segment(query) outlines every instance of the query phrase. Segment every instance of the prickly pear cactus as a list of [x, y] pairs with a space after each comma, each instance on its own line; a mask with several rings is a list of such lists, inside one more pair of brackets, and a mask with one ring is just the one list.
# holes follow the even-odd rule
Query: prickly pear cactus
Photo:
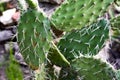
[[20, 21], [18, 29], [18, 38], [21, 51], [22, 54], [26, 62], [32, 67], [34, 67], [34, 68], [39, 66], [40, 62], [44, 62], [45, 58], [45, 53], [47, 53], [49, 49], [50, 46], [49, 43], [51, 41], [50, 26], [49, 21], [42, 15], [43, 14], [38, 12], [34, 10], [32, 11], [28, 11], [22, 15]]
[[71, 64], [71, 67], [63, 70], [62, 71], [59, 77], [60, 79], [58, 80], [74, 80], [72, 79], [77, 80], [111, 80], [115, 79], [116, 80], [116, 78], [114, 70], [110, 67], [109, 66], [109, 65], [99, 60], [95, 59], [92, 57], [81, 57], [79, 59], [75, 59]]
[[53, 43], [51, 48], [50, 48], [48, 56], [47, 56], [51, 63], [56, 65], [59, 66], [66, 67], [70, 66], [70, 64], [67, 60], [59, 50], [55, 45], [54, 43]]
[[111, 20], [112, 32], [113, 30], [112, 36], [115, 37], [120, 36], [120, 16], [118, 17], [117, 17]]
[[56, 28], [67, 31], [72, 30], [70, 29], [80, 28], [86, 25], [88, 25], [94, 22], [99, 17], [106, 11], [108, 6], [114, 1], [112, 0], [68, 0], [64, 2], [55, 12], [52, 16], [51, 19], [51, 21]]
[[45, 59], [46, 52], [47, 53], [48, 53], [50, 45], [51, 44], [49, 44], [52, 38], [50, 37], [52, 37], [50, 33], [50, 24], [48, 19], [44, 17], [44, 15], [38, 10], [38, 6], [37, 4], [39, 3], [32, 1], [34, 0], [26, 0], [26, 1], [30, 7], [28, 8], [31, 8], [27, 10], [21, 17], [19, 22], [18, 31], [18, 40], [20, 48], [21, 53], [23, 56], [26, 62], [31, 67], [33, 68], [31, 69], [36, 69], [38, 68], [40, 64], [44, 63]]
[[109, 32], [109, 23], [108, 21], [103, 19], [103, 20], [98, 21], [98, 22], [91, 25], [87, 27], [83, 27], [83, 28], [79, 30], [75, 30], [67, 34], [63, 37], [58, 44], [58, 47], [65, 57], [69, 60], [76, 58], [78, 58], [81, 54], [84, 55], [96, 55], [101, 48], [102, 48], [105, 41], [105, 40], [109, 38], [108, 34]]

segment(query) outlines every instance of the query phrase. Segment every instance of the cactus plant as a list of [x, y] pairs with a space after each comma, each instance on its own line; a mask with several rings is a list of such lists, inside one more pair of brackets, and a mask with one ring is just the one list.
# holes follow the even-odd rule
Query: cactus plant
[[85, 27], [79, 30], [76, 30], [69, 33], [64, 36], [63, 39], [62, 38], [58, 44], [58, 46], [60, 50], [67, 59], [69, 60], [79, 57], [81, 54], [86, 55], [93, 55], [97, 54], [100, 49], [102, 48], [105, 41], [105, 40], [109, 38], [108, 34], [109, 32], [109, 22], [103, 19], [103, 20], [98, 21], [98, 22], [93, 24], [88, 27]]
[[103, 1], [99, 0], [100, 1], [96, 0], [67, 0], [65, 4], [65, 1], [55, 12], [52, 16], [51, 19], [51, 21], [55, 27], [62, 30], [69, 31], [73, 29], [77, 28], [81, 29], [80, 28], [86, 25], [88, 25], [94, 22], [98, 17], [102, 16], [107, 9], [107, 7], [114, 1], [112, 0], [101, 0]]
[[60, 76], [59, 77], [60, 79], [58, 80], [111, 80], [115, 79], [116, 80], [115, 72], [109, 65], [104, 62], [102, 62], [102, 61], [98, 59], [94, 59], [93, 57], [81, 57], [77, 59], [76, 59], [71, 63], [71, 67], [67, 68], [68, 69], [63, 69]]
[[[34, 69], [38, 69], [35, 73], [36, 79], [41, 80], [47, 79], [46, 77], [45, 79], [47, 73], [46, 74], [45, 70], [47, 71], [45, 65], [46, 64], [50, 71], [50, 72], [48, 70], [48, 74], [50, 73], [52, 80], [52, 78], [56, 79], [56, 76], [51, 71], [54, 65], [60, 66], [62, 68], [61, 73], [59, 77], [59, 80], [89, 80], [89, 79], [94, 80], [109, 80], [114, 79], [116, 80], [116, 76], [114, 71], [109, 65], [104, 62], [100, 60], [92, 58], [94, 54], [95, 56], [103, 46], [105, 41], [105, 40], [109, 38], [109, 30], [110, 26], [108, 21], [104, 19], [96, 21], [97, 18], [104, 14], [104, 13], [107, 9], [107, 7], [115, 0], [66, 0], [53, 14], [49, 20], [39, 11], [37, 2], [33, 2], [33, 0], [26, 0], [29, 6], [29, 9], [24, 13], [22, 15], [19, 22], [18, 33], [18, 41], [20, 46], [20, 50], [27, 64]], [[58, 29], [60, 29], [64, 31], [68, 31], [73, 30], [73, 31], [67, 33], [60, 41], [57, 46], [53, 44], [52, 43], [52, 47], [50, 43], [52, 37], [50, 33], [50, 22]], [[51, 61], [52, 65], [47, 64], [45, 60]], [[85, 57], [86, 55], [91, 57]], [[115, 23], [115, 25], [116, 25], [115, 21], [112, 25]], [[44, 56], [47, 55], [47, 58]], [[66, 74], [63, 73], [65, 72]]]
[[41, 62], [42, 63], [43, 63], [45, 59], [45, 53], [47, 53], [49, 49], [50, 46], [49, 43], [50, 42], [52, 38], [51, 39], [50, 28], [50, 24], [48, 19], [44, 17], [44, 15], [40, 12], [33, 7], [35, 6], [31, 7], [31, 10], [27, 10], [21, 17], [19, 22], [18, 33], [18, 40], [21, 51], [22, 54], [26, 62], [29, 65], [34, 69], [38, 68]]

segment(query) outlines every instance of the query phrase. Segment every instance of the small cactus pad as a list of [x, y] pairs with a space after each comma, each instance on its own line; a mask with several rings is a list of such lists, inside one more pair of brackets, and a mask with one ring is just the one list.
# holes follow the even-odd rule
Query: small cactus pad
[[65, 4], [65, 1], [55, 12], [52, 16], [51, 19], [51, 21], [55, 27], [61, 30], [69, 31], [76, 28], [79, 29], [84, 26], [87, 25], [88, 25], [94, 22], [98, 17], [102, 16], [107, 9], [107, 7], [114, 1], [112, 0], [68, 0], [68, 2], [67, 0]]
[[108, 21], [103, 19], [103, 20], [98, 21], [98, 22], [86, 27], [84, 27], [81, 29], [72, 31], [64, 36], [60, 41], [58, 44], [58, 47], [63, 54], [66, 58], [66, 59], [70, 60], [78, 57], [82, 54], [83, 55], [96, 55], [103, 46], [103, 45], [105, 41], [105, 40], [109, 38], [109, 23]]
[[70, 64], [63, 55], [58, 49], [53, 42], [53, 45], [50, 49], [49, 51], [48, 58], [51, 62], [53, 64], [57, 65], [58, 66], [65, 67], [70, 66]]
[[79, 58], [74, 60], [71, 64], [72, 66], [69, 68], [61, 71], [60, 78], [60, 80], [74, 80], [72, 79], [77, 80], [114, 80], [114, 79], [116, 80], [115, 72], [114, 71], [109, 65], [104, 62], [100, 61], [102, 60], [95, 59], [92, 57], [81, 57]]
[[46, 54], [49, 50], [49, 46], [50, 48], [49, 42], [50, 42], [52, 38], [50, 37], [52, 37], [50, 33], [50, 24], [47, 18], [44, 17], [43, 14], [35, 10], [30, 11], [29, 9], [27, 12], [22, 15], [19, 23], [18, 30], [18, 40], [21, 51], [21, 53], [23, 56], [26, 62], [27, 63], [33, 68], [37, 68], [41, 62], [43, 62], [45, 58], [45, 52]]
[[120, 16], [118, 17], [117, 17], [111, 20], [111, 24], [113, 32], [112, 36], [117, 37], [115, 36], [120, 36]]

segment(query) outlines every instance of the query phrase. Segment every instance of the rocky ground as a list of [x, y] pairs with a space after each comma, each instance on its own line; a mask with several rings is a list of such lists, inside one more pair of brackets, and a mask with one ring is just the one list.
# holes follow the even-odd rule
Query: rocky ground
[[[30, 69], [24, 61], [21, 54], [20, 54], [19, 50], [19, 46], [18, 46], [16, 37], [17, 31], [17, 25], [19, 20], [20, 14], [18, 6], [16, 2], [16, 0], [1, 0], [0, 3], [2, 2], [6, 2], [6, 7], [6, 11], [4, 13], [0, 12], [0, 80], [7, 80], [6, 77], [5, 72], [7, 65], [5, 64], [8, 60], [9, 61], [10, 52], [10, 48], [9, 44], [12, 44], [13, 48], [11, 49], [15, 52], [13, 54], [18, 63], [19, 63], [22, 70], [24, 74], [24, 80], [31, 80], [32, 74], [32, 70], [30, 70]], [[116, 69], [120, 69], [120, 43], [116, 41], [111, 42], [109, 41], [108, 41], [105, 46], [100, 52], [98, 55], [98, 57], [102, 57], [103, 59], [107, 59]], [[54, 11], [63, 1], [64, 0], [39, 0], [39, 4], [40, 8], [46, 15], [50, 17], [51, 15]], [[53, 33], [56, 35], [54, 36], [59, 36], [64, 32], [54, 29], [56, 28], [53, 28]], [[119, 13], [119, 10], [115, 11], [116, 15], [120, 14]], [[106, 12], [106, 15], [108, 16], [108, 20], [110, 18], [108, 14]], [[11, 1], [9, 2], [6, 1]], [[118, 40], [120, 40], [119, 38]]]

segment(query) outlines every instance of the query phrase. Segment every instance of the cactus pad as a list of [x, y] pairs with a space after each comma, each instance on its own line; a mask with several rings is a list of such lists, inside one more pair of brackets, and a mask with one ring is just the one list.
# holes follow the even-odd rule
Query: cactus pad
[[103, 20], [98, 21], [98, 22], [91, 25], [87, 27], [83, 27], [83, 28], [79, 30], [75, 30], [67, 34], [63, 37], [58, 44], [58, 47], [63, 54], [66, 58], [66, 59], [70, 60], [78, 57], [82, 54], [85, 55], [96, 55], [103, 46], [103, 45], [105, 41], [105, 40], [109, 38], [108, 34], [109, 32], [109, 23], [108, 21], [103, 19]]
[[92, 58], [94, 57], [88, 57], [90, 58], [86, 57], [81, 57], [78, 59], [74, 60], [71, 64], [72, 65], [71, 67], [64, 70], [63, 69], [60, 76], [60, 80], [74, 80], [72, 79], [77, 80], [111, 80], [115, 79], [116, 80], [116, 78], [114, 70], [105, 63], [99, 60]]
[[65, 4], [65, 1], [55, 12], [52, 16], [51, 19], [51, 21], [56, 28], [67, 31], [71, 30], [76, 28], [79, 29], [84, 26], [87, 25], [88, 25], [94, 22], [98, 17], [102, 16], [105, 11], [106, 11], [108, 6], [114, 1], [112, 0], [68, 0]]
[[23, 56], [27, 64], [28, 63], [32, 68], [36, 69], [34, 68], [38, 68], [39, 64], [42, 62], [44, 62], [45, 58], [45, 52], [46, 54], [49, 50], [49, 46], [50, 48], [49, 42], [50, 42], [52, 38], [51, 39], [50, 29], [50, 25], [48, 19], [43, 16], [43, 14], [35, 10], [30, 11], [29, 9], [27, 12], [22, 15], [19, 23], [18, 30], [18, 40], [20, 48], [21, 53]]

